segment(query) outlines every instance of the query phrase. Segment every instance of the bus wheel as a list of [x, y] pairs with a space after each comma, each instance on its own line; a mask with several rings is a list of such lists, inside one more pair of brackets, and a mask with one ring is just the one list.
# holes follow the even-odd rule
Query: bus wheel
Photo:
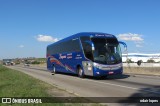
[[78, 75], [80, 78], [84, 78], [84, 74], [82, 68], [80, 66], [78, 69]]
[[56, 74], [55, 66], [53, 66], [52, 70], [51, 74], [52, 72], [52, 75]]

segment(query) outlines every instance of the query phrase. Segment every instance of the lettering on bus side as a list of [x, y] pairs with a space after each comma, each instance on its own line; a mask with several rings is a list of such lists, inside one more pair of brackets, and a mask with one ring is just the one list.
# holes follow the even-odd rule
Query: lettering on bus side
[[82, 59], [82, 56], [79, 54], [77, 54], [75, 58], [76, 59]]
[[68, 57], [65, 55], [59, 54], [59, 59], [64, 59]]
[[68, 53], [67, 56], [72, 55], [72, 53]]
[[72, 53], [68, 53], [67, 55], [67, 59], [72, 59]]
[[67, 56], [67, 59], [71, 59], [73, 57], [71, 56]]

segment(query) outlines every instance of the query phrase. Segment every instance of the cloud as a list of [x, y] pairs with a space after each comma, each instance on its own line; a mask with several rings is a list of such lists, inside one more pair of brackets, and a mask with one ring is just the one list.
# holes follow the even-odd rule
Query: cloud
[[136, 44], [136, 47], [140, 48], [143, 47], [142, 45], [138, 44]]
[[21, 48], [24, 48], [24, 45], [20, 45], [17, 47]]
[[125, 33], [123, 34], [119, 34], [118, 37], [119, 40], [129, 41], [133, 41], [134, 42], [136, 47], [140, 48], [143, 47], [144, 42], [144, 38], [143, 40], [142, 35], [138, 34], [129, 33]]
[[41, 35], [41, 34], [37, 36], [36, 35], [36, 39], [41, 42], [56, 42], [60, 39], [57, 38], [53, 38], [52, 36], [45, 35]]
[[131, 41], [143, 41], [144, 39], [143, 40], [142, 35], [129, 33], [125, 33], [123, 34], [119, 34], [118, 37], [120, 40]]

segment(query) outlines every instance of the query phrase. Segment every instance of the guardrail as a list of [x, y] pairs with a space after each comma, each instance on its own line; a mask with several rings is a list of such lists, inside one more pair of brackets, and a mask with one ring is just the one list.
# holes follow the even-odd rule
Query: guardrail
[[141, 63], [141, 65], [139, 65], [136, 63], [123, 63], [123, 66], [126, 67], [160, 67], [160, 63]]

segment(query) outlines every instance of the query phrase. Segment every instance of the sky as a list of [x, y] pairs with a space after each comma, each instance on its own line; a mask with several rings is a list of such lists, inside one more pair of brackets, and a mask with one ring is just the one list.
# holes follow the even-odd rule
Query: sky
[[159, 44], [160, 38], [160, 0], [0, 0], [0, 59], [13, 58], [38, 57], [46, 57], [46, 46], [52, 43], [69, 36], [81, 32], [102, 32], [112, 34], [116, 36], [119, 41], [125, 41], [128, 47], [128, 52], [153, 53], [160, 53], [160, 48]]

